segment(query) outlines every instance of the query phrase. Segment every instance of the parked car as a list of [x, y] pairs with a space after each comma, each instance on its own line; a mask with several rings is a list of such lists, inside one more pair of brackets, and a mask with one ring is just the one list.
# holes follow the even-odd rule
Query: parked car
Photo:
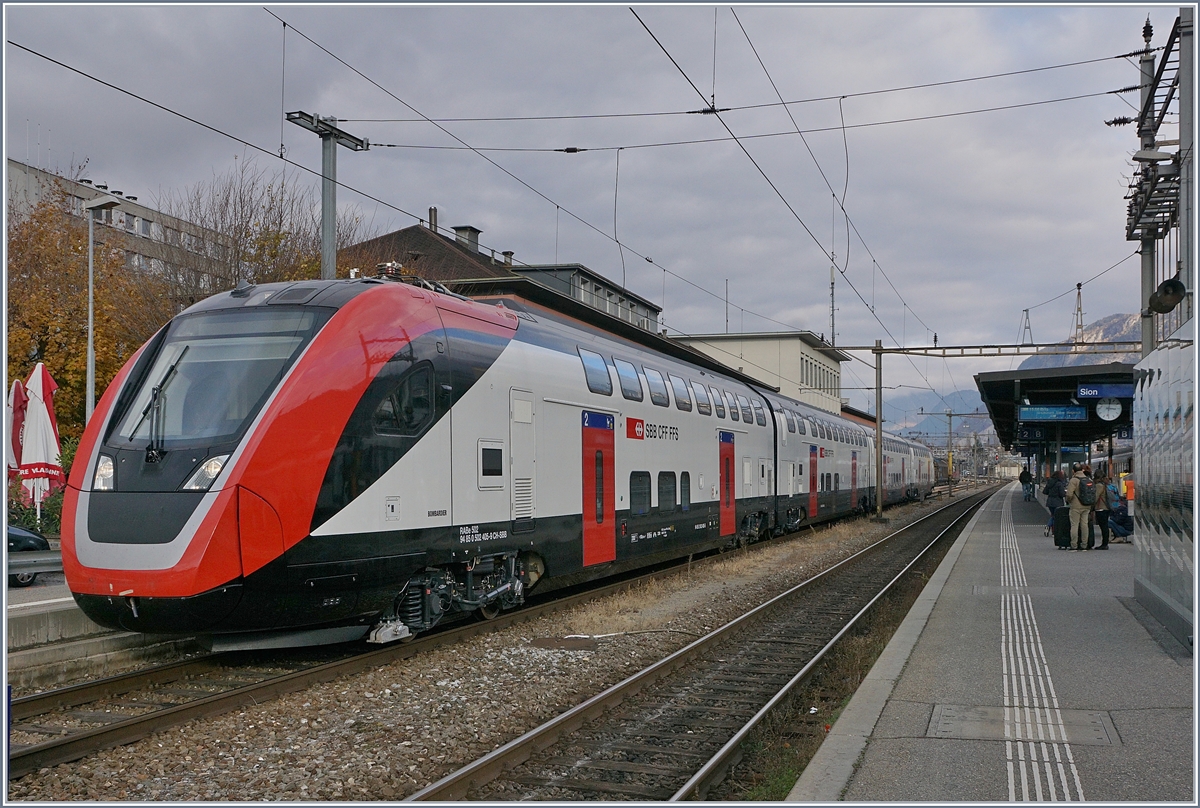
[[[8, 553], [23, 551], [47, 551], [51, 549], [48, 540], [36, 531], [13, 525], [7, 525]], [[37, 573], [31, 572], [23, 572], [9, 576], [9, 585], [17, 587], [28, 587], [34, 583]]]

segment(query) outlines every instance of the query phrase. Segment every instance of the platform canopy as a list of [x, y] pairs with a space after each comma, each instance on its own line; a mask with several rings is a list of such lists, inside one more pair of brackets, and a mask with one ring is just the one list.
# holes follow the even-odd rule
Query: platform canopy
[[981, 373], [975, 376], [976, 384], [1002, 445], [1011, 451], [1055, 444], [1080, 446], [1130, 429], [1135, 366], [1123, 363], [1104, 364]]

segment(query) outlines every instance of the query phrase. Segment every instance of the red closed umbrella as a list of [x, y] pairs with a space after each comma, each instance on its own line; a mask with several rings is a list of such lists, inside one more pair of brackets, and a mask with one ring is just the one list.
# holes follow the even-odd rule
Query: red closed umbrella
[[52, 492], [66, 483], [61, 465], [59, 438], [53, 404], [53, 395], [57, 385], [43, 364], [39, 361], [25, 386], [28, 398], [21, 444], [21, 455], [18, 468], [23, 487], [37, 508], [37, 517], [40, 523], [41, 502]]
[[28, 398], [22, 383], [19, 379], [14, 381], [11, 387], [6, 406], [5, 437], [5, 451], [8, 476], [10, 480], [18, 476], [21, 457], [22, 432], [24, 423]]

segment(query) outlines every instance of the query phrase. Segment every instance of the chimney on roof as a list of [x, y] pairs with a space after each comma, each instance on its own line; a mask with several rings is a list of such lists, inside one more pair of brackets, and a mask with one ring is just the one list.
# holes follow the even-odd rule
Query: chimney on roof
[[438, 231], [437, 215], [438, 211], [434, 205], [429, 208], [429, 227], [432, 232], [437, 233]]
[[471, 252], [478, 253], [478, 249], [479, 236], [482, 231], [470, 225], [460, 225], [453, 228], [456, 234], [456, 241], [462, 246]]
[[501, 252], [504, 259], [504, 266], [512, 266], [513, 261], [514, 251], [509, 250]]

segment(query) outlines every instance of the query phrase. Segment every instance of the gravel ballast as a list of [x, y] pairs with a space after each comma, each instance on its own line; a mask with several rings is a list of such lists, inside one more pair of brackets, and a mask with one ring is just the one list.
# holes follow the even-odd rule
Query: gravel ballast
[[[8, 799], [36, 801], [97, 800], [399, 800], [648, 665], [941, 505], [933, 501], [890, 510], [890, 526], [859, 519], [821, 530], [804, 530], [755, 552], [732, 553], [621, 594], [336, 681], [317, 685], [265, 704], [189, 724], [85, 759], [41, 770], [8, 783]], [[597, 636], [594, 651], [536, 646], [533, 641], [572, 635]]]

